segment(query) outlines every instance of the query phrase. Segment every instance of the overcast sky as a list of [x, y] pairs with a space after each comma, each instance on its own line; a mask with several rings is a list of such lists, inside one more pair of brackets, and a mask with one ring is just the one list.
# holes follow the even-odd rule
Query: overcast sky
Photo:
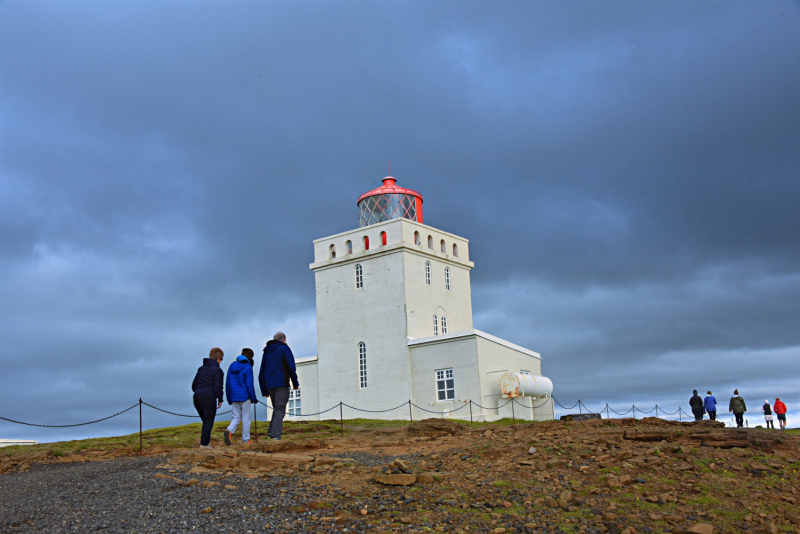
[[[627, 409], [632, 404], [687, 410], [692, 389], [713, 390], [724, 407], [736, 386], [748, 402], [751, 425], [761, 421], [759, 405], [780, 395], [794, 412], [800, 407], [800, 20], [797, 2], [410, 2], [106, 3], [5, 1], [0, 11], [0, 416], [39, 423], [65, 424], [103, 417], [143, 400], [174, 411], [193, 414], [190, 383], [208, 349], [220, 345], [231, 361], [245, 345], [259, 351], [277, 329], [285, 330], [296, 357], [317, 353], [312, 240], [357, 227], [356, 198], [385, 177], [387, 160], [399, 182], [424, 194], [426, 223], [470, 239], [475, 327], [541, 353], [543, 374], [553, 379], [558, 400]], [[132, 412], [107, 422], [77, 429], [47, 430], [0, 423], [0, 437], [50, 440], [133, 432], [139, 417]], [[169, 426], [187, 421], [145, 410], [145, 427]]]

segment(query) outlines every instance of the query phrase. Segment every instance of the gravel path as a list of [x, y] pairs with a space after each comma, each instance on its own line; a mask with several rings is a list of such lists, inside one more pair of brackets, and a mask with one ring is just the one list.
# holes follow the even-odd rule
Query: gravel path
[[[184, 481], [191, 477], [220, 482], [219, 486], [211, 488], [179, 486], [171, 479], [155, 479], [154, 474], [166, 472], [154, 467], [164, 461], [160, 458], [121, 458], [105, 462], [34, 465], [29, 472], [0, 475], [0, 532], [46, 532], [50, 533], [95, 532], [167, 533], [184, 532], [235, 533], [287, 531], [296, 532], [327, 532], [366, 531], [367, 525], [359, 521], [333, 525], [320, 520], [324, 514], [332, 515], [338, 506], [323, 511], [298, 509], [299, 505], [319, 499], [304, 493], [321, 491], [298, 485], [295, 477], [280, 477], [245, 479], [237, 476], [191, 475], [184, 472], [173, 473]], [[236, 490], [224, 489], [225, 484], [236, 486]], [[211, 513], [200, 513], [206, 507], [212, 507]], [[268, 522], [272, 528], [264, 529]]]

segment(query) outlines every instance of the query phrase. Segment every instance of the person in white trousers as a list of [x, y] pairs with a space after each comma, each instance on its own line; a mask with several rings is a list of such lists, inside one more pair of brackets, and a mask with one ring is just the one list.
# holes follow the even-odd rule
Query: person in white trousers
[[224, 432], [224, 440], [226, 445], [231, 445], [231, 436], [235, 433], [240, 422], [242, 423], [242, 443], [250, 443], [250, 411], [251, 403], [257, 403], [254, 387], [253, 366], [245, 354], [248, 350], [252, 356], [252, 349], [243, 349], [243, 354], [237, 357], [236, 361], [231, 364], [227, 372], [226, 391], [227, 401], [232, 407], [232, 422]]

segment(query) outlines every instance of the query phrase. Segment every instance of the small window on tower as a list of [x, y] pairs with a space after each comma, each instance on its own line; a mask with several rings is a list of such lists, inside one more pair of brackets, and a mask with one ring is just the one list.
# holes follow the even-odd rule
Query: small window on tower
[[357, 264], [355, 267], [355, 286], [357, 290], [363, 288], [363, 270], [361, 265]]
[[426, 261], [425, 264], [425, 279], [426, 285], [431, 285], [431, 266], [430, 262]]
[[444, 240], [441, 240], [440, 245], [440, 250], [442, 253], [446, 253], [446, 245]]
[[363, 242], [364, 250], [369, 250], [369, 238], [368, 236], [364, 236], [363, 238]]
[[329, 248], [329, 257], [330, 259], [334, 259], [336, 256], [336, 251], [335, 246], [333, 243]]
[[348, 240], [346, 243], [346, 253], [348, 254], [352, 254], [353, 250], [352, 243], [352, 241]]
[[415, 231], [414, 236], [414, 243], [417, 245], [421, 245], [420, 233]]
[[441, 318], [441, 325], [442, 335], [447, 334], [448, 330], [448, 325], [446, 316], [443, 315]]
[[367, 375], [366, 348], [364, 342], [359, 342], [358, 346], [359, 358], [359, 378], [360, 388], [367, 388]]
[[290, 416], [301, 416], [301, 402], [300, 389], [290, 389], [289, 395], [289, 399], [287, 405], [287, 409], [286, 413]]
[[380, 236], [381, 238], [381, 242], [382, 246], [385, 246], [387, 243], [387, 236], [386, 232], [381, 232]]
[[453, 255], [454, 257], [458, 257], [458, 248], [456, 244], [454, 242], [453, 247]]
[[428, 247], [429, 249], [433, 249], [433, 240], [432, 236], [429, 235], [427, 239], [428, 243]]
[[438, 336], [438, 318], [436, 314], [434, 314], [433, 317], [433, 334], [434, 336]]
[[452, 400], [455, 398], [454, 391], [454, 379], [453, 368], [436, 370], [436, 378], [437, 400], [441, 401]]
[[450, 271], [449, 267], [445, 267], [445, 286], [446, 290], [450, 291]]

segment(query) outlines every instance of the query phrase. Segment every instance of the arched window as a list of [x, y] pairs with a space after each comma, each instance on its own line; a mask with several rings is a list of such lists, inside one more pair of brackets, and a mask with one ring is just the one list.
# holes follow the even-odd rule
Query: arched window
[[448, 330], [447, 320], [446, 316], [443, 315], [441, 318], [441, 328], [442, 334], [447, 334]]
[[418, 231], [415, 231], [414, 236], [414, 243], [417, 245], [421, 245], [420, 235]]
[[364, 236], [363, 238], [363, 242], [364, 250], [369, 250], [369, 238], [368, 236]]
[[449, 267], [445, 267], [445, 286], [446, 290], [450, 291], [450, 271]]
[[434, 314], [433, 317], [433, 330], [434, 336], [438, 336], [439, 335], [438, 328], [438, 318], [436, 314]]
[[428, 247], [429, 249], [433, 249], [433, 240], [432, 236], [429, 235], [427, 239], [428, 243]]
[[453, 247], [453, 255], [454, 257], [458, 257], [458, 248], [456, 244], [454, 242]]
[[380, 234], [382, 247], [383, 245], [384, 247], [387, 243], [387, 236], [386, 232], [381, 232]]
[[359, 362], [359, 378], [360, 388], [367, 388], [367, 371], [366, 348], [364, 342], [359, 342], [358, 346]]
[[330, 259], [334, 259], [336, 256], [336, 252], [335, 245], [333, 244], [331, 244], [329, 248], [329, 257]]
[[426, 261], [425, 264], [425, 279], [426, 285], [431, 285], [431, 266], [430, 262]]
[[357, 290], [363, 288], [363, 270], [361, 264], [356, 264], [355, 269], [355, 286]]
[[346, 253], [348, 254], [352, 254], [353, 250], [352, 243], [352, 241], [348, 240], [346, 243]]
[[440, 245], [440, 249], [442, 253], [446, 253], [446, 245], [444, 240], [441, 240]]

